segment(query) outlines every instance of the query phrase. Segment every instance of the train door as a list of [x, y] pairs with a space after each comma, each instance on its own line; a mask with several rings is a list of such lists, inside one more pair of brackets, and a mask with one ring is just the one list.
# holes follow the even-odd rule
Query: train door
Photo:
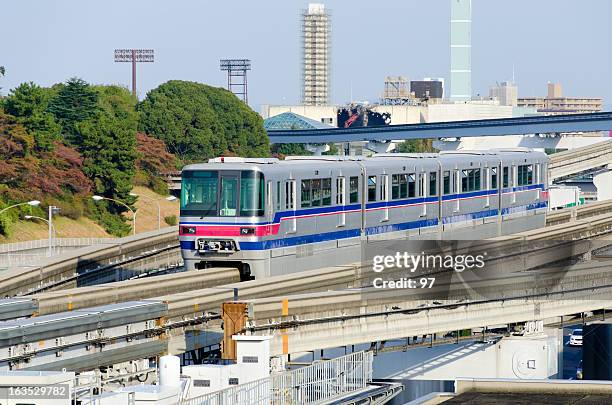
[[518, 169], [515, 163], [512, 164], [511, 177], [511, 186], [512, 188], [511, 193], [512, 198], [510, 203], [515, 204], [516, 202], [516, 192], [515, 188], [518, 187]]
[[455, 169], [454, 171], [453, 182], [453, 191], [455, 195], [455, 203], [454, 212], [459, 212], [460, 210], [460, 204], [461, 182], [461, 173], [459, 169]]
[[220, 216], [226, 216], [233, 217], [238, 216], [239, 186], [240, 173], [236, 171], [220, 171], [220, 192], [218, 196], [219, 199], [218, 204]]
[[427, 205], [424, 200], [427, 196], [426, 185], [426, 177], [424, 172], [420, 172], [418, 176], [418, 185], [419, 183], [418, 197], [422, 199], [423, 202], [421, 206], [421, 211], [420, 216], [426, 216], [427, 212]]
[[536, 191], [536, 195], [535, 199], [536, 201], [540, 201], [541, 197], [541, 191], [542, 191], [539, 185], [541, 184], [541, 165], [540, 163], [536, 163], [534, 167], [535, 172], [534, 181], [533, 185], [534, 184], [537, 186]]
[[345, 226], [346, 222], [346, 215], [345, 211], [346, 199], [346, 181], [345, 177], [341, 176], [336, 178], [336, 204], [341, 211], [341, 212], [338, 216], [338, 222], [337, 226], [341, 227]]
[[365, 235], [366, 219], [367, 195], [368, 195], [367, 174], [365, 167], [362, 166], [360, 171], [361, 191], [360, 195], [361, 201], [361, 235], [363, 236]]
[[273, 204], [273, 182], [271, 181], [267, 181], [266, 188], [266, 211], [267, 221], [270, 222], [273, 220], [274, 207]]
[[286, 233], [296, 233], [297, 231], [296, 209], [297, 203], [296, 184], [296, 180], [293, 179], [285, 181], [285, 211], [288, 211], [291, 216], [288, 229]]
[[483, 169], [484, 171], [484, 185], [483, 189], [484, 189], [486, 193], [485, 208], [489, 208], [490, 206], [490, 196], [489, 191], [491, 188], [491, 177], [490, 179], [491, 174], [490, 173], [491, 171], [487, 163], [487, 166]]
[[383, 217], [380, 222], [385, 222], [389, 220], [389, 209], [388, 205], [389, 199], [389, 176], [386, 174], [382, 174], [380, 180], [380, 200], [384, 202], [385, 204], [383, 211]]

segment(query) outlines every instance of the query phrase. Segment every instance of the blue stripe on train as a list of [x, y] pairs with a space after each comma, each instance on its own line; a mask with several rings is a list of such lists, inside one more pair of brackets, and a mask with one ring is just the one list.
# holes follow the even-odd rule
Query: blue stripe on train
[[[349, 229], [339, 231], [310, 235], [299, 236], [273, 240], [252, 242], [240, 242], [240, 246], [241, 250], [264, 250], [285, 247], [295, 246], [299, 245], [360, 236], [360, 229]], [[365, 229], [366, 235], [372, 235], [390, 232], [434, 226], [438, 225], [438, 220], [434, 218], [397, 224], [393, 224], [371, 227]], [[469, 220], [484, 218], [498, 215], [498, 210], [494, 209], [456, 216], [443, 218], [443, 224], [446, 224]], [[547, 207], [547, 202], [539, 202], [520, 207], [515, 207], [517, 210], [511, 212], [506, 208], [501, 211], [503, 215], [515, 212], [519, 212], [519, 208], [523, 211]], [[180, 241], [181, 249], [194, 250], [194, 241]]]

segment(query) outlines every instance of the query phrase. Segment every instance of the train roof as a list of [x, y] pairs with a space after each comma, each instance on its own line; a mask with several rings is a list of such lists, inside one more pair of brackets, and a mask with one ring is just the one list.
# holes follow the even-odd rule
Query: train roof
[[293, 166], [300, 164], [307, 165], [319, 165], [323, 162], [334, 162], [352, 164], [356, 162], [369, 162], [377, 165], [390, 160], [396, 161], [402, 159], [408, 160], [410, 164], [424, 164], [438, 160], [451, 161], [465, 160], [476, 157], [488, 160], [522, 158], [527, 155], [543, 157], [547, 156], [542, 152], [538, 152], [528, 148], [508, 148], [506, 149], [476, 150], [464, 150], [442, 151], [438, 153], [390, 153], [376, 154], [370, 157], [358, 156], [337, 156], [333, 155], [311, 156], [288, 156], [283, 160], [275, 158], [221, 157], [209, 159], [207, 163], [198, 163], [185, 166], [182, 170], [209, 170], [218, 169], [221, 164], [228, 170], [256, 170], [266, 168]]

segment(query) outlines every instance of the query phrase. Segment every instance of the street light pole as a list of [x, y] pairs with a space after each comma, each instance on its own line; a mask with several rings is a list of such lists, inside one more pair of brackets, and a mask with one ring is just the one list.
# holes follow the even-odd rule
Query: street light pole
[[0, 214], [5, 213], [3, 212], [7, 211], [12, 208], [25, 205], [36, 206], [40, 205], [40, 201], [36, 200], [32, 200], [24, 203], [20, 203], [12, 205], [1, 210], [0, 209]]
[[132, 213], [133, 231], [133, 235], [136, 235], [136, 212], [132, 209], [126, 204], [118, 200], [110, 198], [97, 195], [95, 195], [91, 198], [95, 201], [107, 200], [112, 201], [121, 205], [125, 207]]
[[155, 199], [147, 196], [134, 193], [130, 193], [131, 196], [137, 197], [141, 197], [149, 201], [155, 202], [157, 206], [158, 212], [158, 230], [162, 229], [161, 228], [161, 207], [159, 201], [164, 200], [169, 201], [173, 201], [177, 199], [176, 197], [172, 196], [167, 196], [169, 197]]
[[[43, 221], [47, 223], [48, 225], [49, 230], [48, 249], [48, 255], [49, 257], [53, 255], [53, 251], [52, 247], [55, 248], [55, 244], [56, 234], [57, 232], [51, 221], [41, 217], [29, 215], [27, 215], [23, 218], [30, 220], [31, 219], [35, 219]], [[53, 238], [51, 237], [51, 233], [53, 234]]]

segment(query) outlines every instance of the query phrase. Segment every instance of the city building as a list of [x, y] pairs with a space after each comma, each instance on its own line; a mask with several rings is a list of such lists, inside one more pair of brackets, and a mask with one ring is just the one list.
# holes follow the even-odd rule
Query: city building
[[329, 105], [330, 97], [330, 36], [331, 24], [329, 12], [325, 8], [324, 4], [313, 3], [308, 5], [308, 9], [303, 11], [302, 16], [302, 35], [303, 45], [302, 78], [303, 82], [302, 87], [302, 103], [305, 105]]
[[518, 91], [517, 87], [515, 83], [506, 81], [501, 83], [494, 87], [490, 88], [489, 94], [490, 98], [498, 100], [500, 105], [507, 106], [511, 106], [515, 107], [519, 104], [517, 102], [518, 96]]
[[591, 113], [603, 111], [603, 99], [599, 97], [571, 97], [563, 96], [561, 83], [548, 83], [548, 92], [546, 97], [524, 97], [518, 98], [517, 103], [519, 107], [527, 107], [536, 109], [539, 113], [547, 115], [553, 115], [579, 113]]
[[470, 100], [472, 96], [471, 81], [471, 0], [451, 0], [451, 92], [450, 97], [451, 101], [463, 101]]
[[424, 80], [410, 81], [410, 89], [411, 91], [417, 99], [442, 99], [444, 96], [444, 79], [439, 79], [425, 78]]

